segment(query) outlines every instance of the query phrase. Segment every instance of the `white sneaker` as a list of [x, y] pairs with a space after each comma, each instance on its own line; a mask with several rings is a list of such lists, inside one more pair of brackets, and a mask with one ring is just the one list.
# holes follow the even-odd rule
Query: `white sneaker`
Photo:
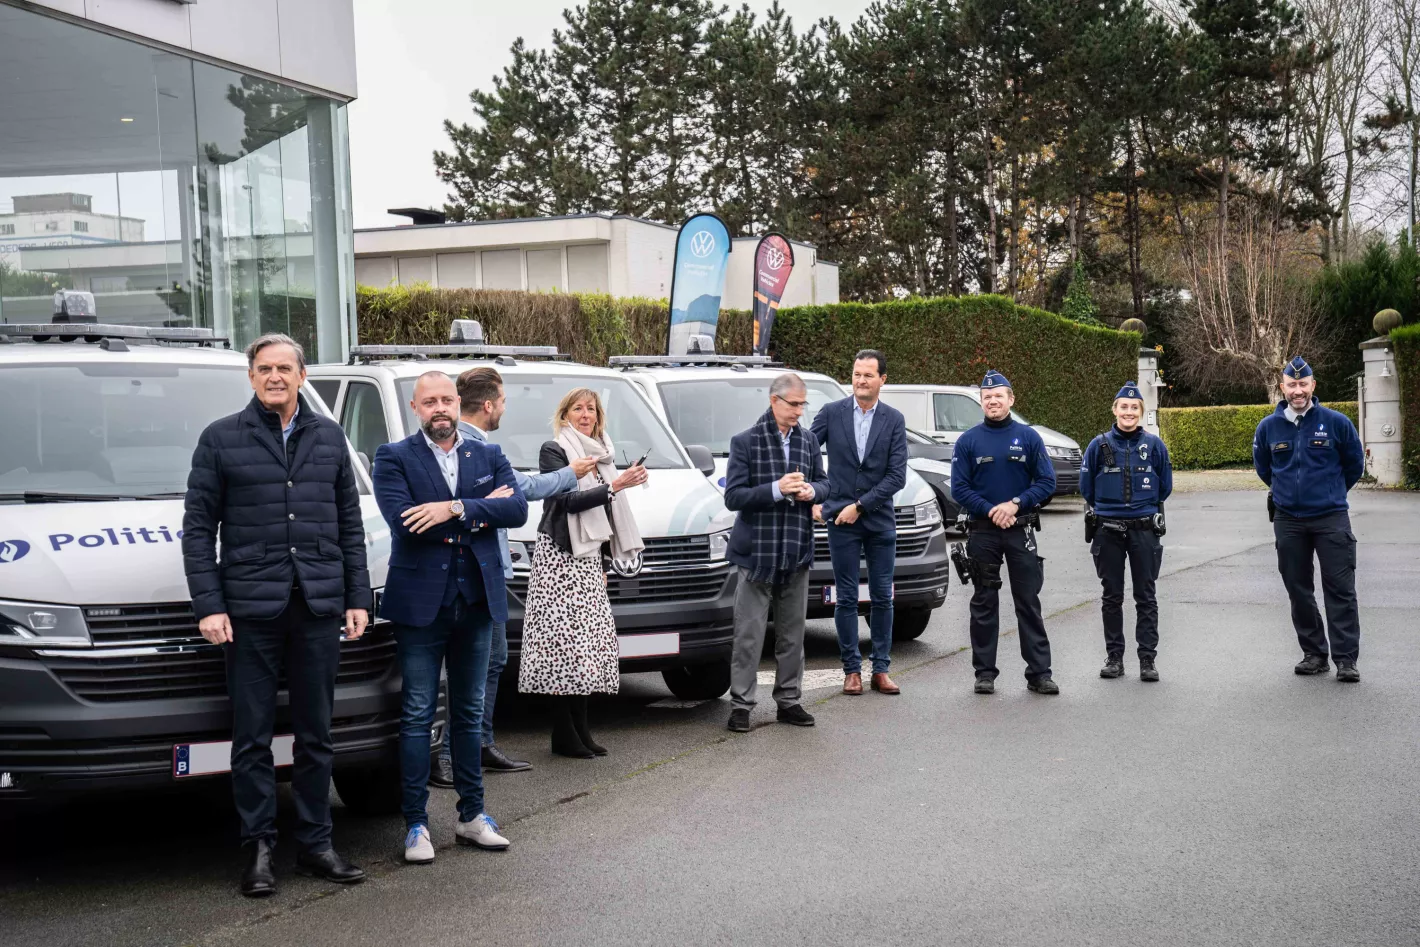
[[435, 852], [428, 828], [422, 824], [417, 824], [409, 829], [405, 842], [405, 861], [414, 864], [431, 864], [435, 858]]
[[456, 839], [459, 843], [468, 844], [487, 850], [506, 850], [510, 845], [509, 840], [499, 834], [499, 827], [495, 821], [484, 812], [471, 821], [459, 821], [456, 825]]

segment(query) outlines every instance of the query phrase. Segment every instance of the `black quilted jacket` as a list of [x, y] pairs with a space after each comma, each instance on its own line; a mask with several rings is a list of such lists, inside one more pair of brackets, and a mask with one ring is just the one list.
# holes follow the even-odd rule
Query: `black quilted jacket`
[[239, 619], [274, 619], [285, 609], [296, 577], [311, 610], [318, 616], [340, 616], [348, 609], [372, 607], [358, 489], [343, 430], [334, 421], [316, 413], [303, 398], [289, 444], [283, 449], [280, 418], [254, 398], [244, 410], [208, 425], [197, 443], [188, 482], [182, 538], [185, 569], [194, 611], [199, 619], [222, 612]]

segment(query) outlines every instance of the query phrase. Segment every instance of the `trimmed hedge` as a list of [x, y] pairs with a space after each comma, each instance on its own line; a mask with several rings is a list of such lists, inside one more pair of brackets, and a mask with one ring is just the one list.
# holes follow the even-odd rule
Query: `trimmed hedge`
[[[1171, 462], [1176, 469], [1209, 469], [1231, 466], [1252, 466], [1252, 439], [1258, 424], [1275, 410], [1276, 405], [1244, 405], [1236, 406], [1164, 408], [1159, 413], [1161, 435], [1169, 451]], [[1345, 414], [1354, 423], [1358, 422], [1357, 402], [1328, 402], [1327, 407]]]
[[[896, 383], [977, 384], [989, 368], [1005, 373], [1017, 390], [1018, 410], [1034, 422], [1054, 428], [1083, 443], [1111, 424], [1110, 406], [1121, 383], [1136, 378], [1140, 335], [1086, 326], [993, 295], [866, 304], [855, 303], [782, 309], [775, 320], [773, 340], [779, 359], [803, 371], [817, 371], [848, 382], [854, 354], [862, 348], [880, 349], [887, 358], [889, 379]], [[577, 361], [596, 365], [617, 354], [663, 354], [669, 327], [666, 301], [614, 298], [610, 296], [395, 287], [379, 290], [361, 287], [358, 292], [359, 339], [363, 344], [436, 343], [446, 341], [448, 324], [454, 317], [480, 320], [489, 344], [552, 344]], [[751, 348], [752, 326], [749, 312], [728, 310], [721, 313], [717, 342], [723, 353], [747, 353]]]
[[1420, 325], [1409, 325], [1392, 330], [1389, 335], [1393, 348], [1400, 392], [1400, 405], [1402, 425], [1402, 449], [1407, 485], [1420, 490]]

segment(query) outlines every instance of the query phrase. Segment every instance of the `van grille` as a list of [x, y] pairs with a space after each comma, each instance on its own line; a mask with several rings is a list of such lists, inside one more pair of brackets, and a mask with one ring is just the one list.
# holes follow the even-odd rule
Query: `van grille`
[[[608, 597], [613, 605], [661, 601], [692, 602], [716, 599], [723, 591], [730, 573], [723, 569], [709, 573], [686, 571], [662, 573], [643, 573], [633, 578], [625, 578], [614, 574], [608, 575]], [[529, 576], [527, 572], [519, 572], [507, 584], [508, 592], [525, 605], [527, 598]]]
[[[897, 537], [895, 554], [897, 558], [909, 558], [924, 555], [931, 541], [932, 533], [930, 529], [917, 534], [915, 524], [912, 534], [905, 535], [900, 531]], [[814, 531], [815, 543], [814, 558], [816, 562], [830, 562], [830, 553], [826, 527], [816, 526]], [[899, 529], [904, 528], [899, 524]]]

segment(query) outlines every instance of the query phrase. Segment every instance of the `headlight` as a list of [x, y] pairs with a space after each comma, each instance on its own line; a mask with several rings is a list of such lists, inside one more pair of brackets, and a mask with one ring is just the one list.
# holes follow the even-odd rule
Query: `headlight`
[[908, 462], [909, 466], [918, 471], [925, 471], [944, 476], [951, 477], [951, 463], [944, 461], [927, 458], [911, 458]]
[[514, 570], [530, 570], [532, 563], [532, 558], [525, 543], [514, 541], [509, 541], [508, 546], [510, 553], [510, 560]]
[[1070, 448], [1053, 446], [1047, 446], [1047, 452], [1048, 456], [1058, 458], [1067, 458], [1071, 456], [1072, 452]]
[[53, 646], [88, 646], [91, 642], [81, 608], [9, 601], [0, 601], [0, 642]]
[[710, 548], [710, 559], [713, 561], [721, 561], [726, 558], [730, 535], [730, 530], [726, 530], [710, 534], [709, 538]]
[[942, 515], [940, 507], [936, 500], [914, 506], [916, 526], [930, 526], [942, 523]]

